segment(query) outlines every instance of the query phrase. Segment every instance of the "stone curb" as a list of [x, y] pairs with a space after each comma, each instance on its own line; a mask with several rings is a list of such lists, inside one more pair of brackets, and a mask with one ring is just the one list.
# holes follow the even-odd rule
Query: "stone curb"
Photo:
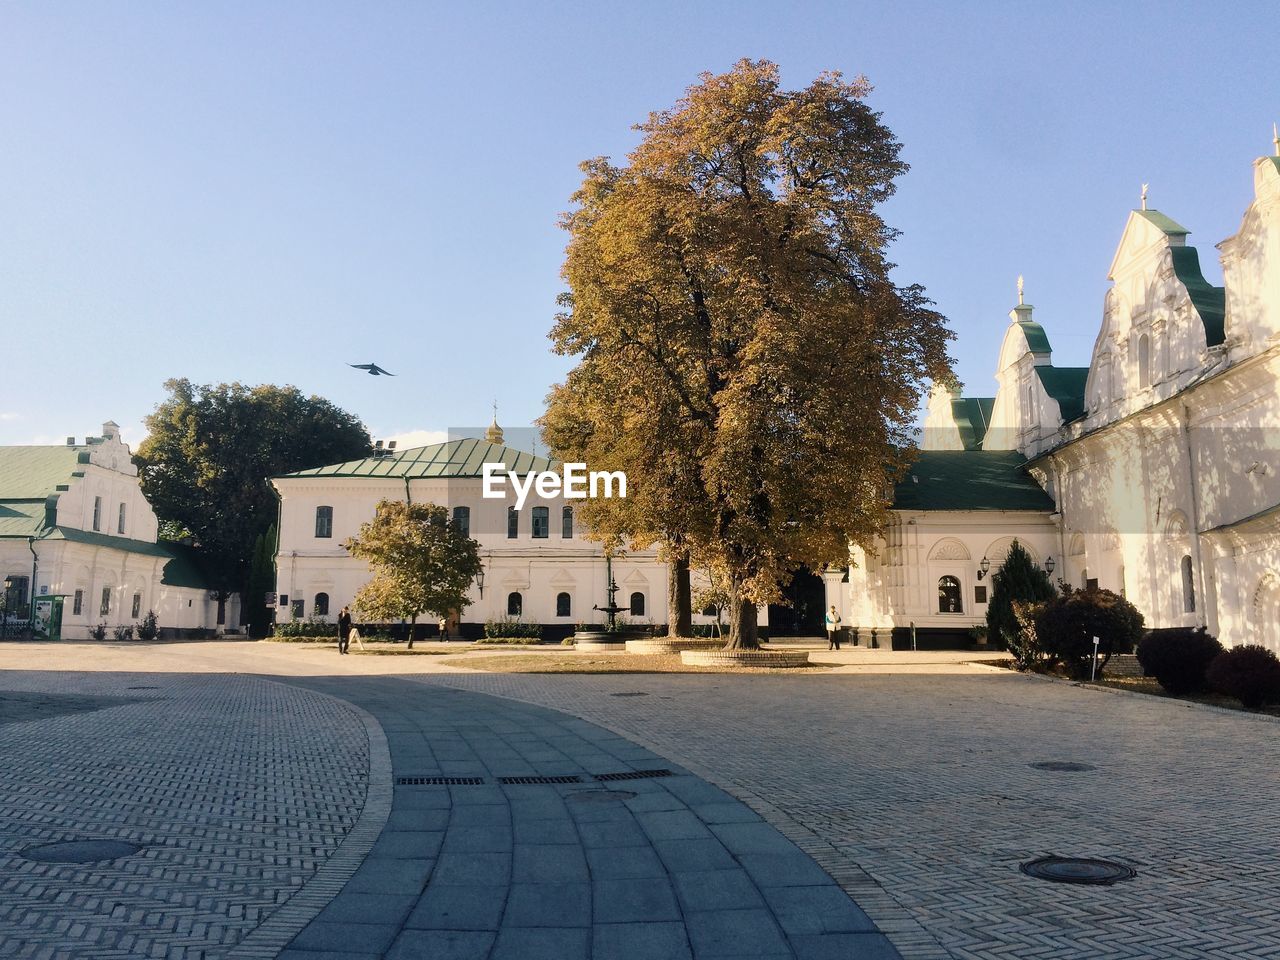
[[631, 640], [626, 642], [626, 652], [638, 654], [672, 654], [687, 651], [699, 650], [723, 646], [723, 641], [713, 639], [707, 640], [693, 638], [673, 640], [668, 639], [638, 640]]
[[809, 651], [746, 651], [734, 652], [691, 650], [683, 650], [681, 654], [682, 664], [694, 666], [751, 666], [784, 668], [805, 666], [809, 664]]
[[337, 850], [287, 902], [271, 914], [225, 955], [226, 960], [273, 960], [329, 903], [352, 877], [363, 862], [387, 823], [393, 801], [392, 765], [386, 736], [377, 720], [361, 707], [342, 698], [284, 681], [258, 677], [263, 680], [339, 701], [355, 712], [363, 722], [369, 743], [369, 778], [364, 804], [357, 822]]

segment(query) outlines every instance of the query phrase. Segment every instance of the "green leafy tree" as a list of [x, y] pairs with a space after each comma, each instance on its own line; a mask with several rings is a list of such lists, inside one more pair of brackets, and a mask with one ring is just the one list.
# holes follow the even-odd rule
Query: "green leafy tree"
[[409, 619], [411, 626], [408, 644], [411, 649], [417, 618], [425, 613], [435, 617], [447, 617], [451, 611], [461, 611], [471, 604], [466, 592], [482, 567], [478, 542], [461, 533], [450, 520], [446, 508], [430, 503], [410, 504], [400, 501], [384, 500], [377, 503], [375, 519], [362, 525], [358, 534], [343, 544], [352, 556], [368, 561], [374, 575], [355, 595], [354, 606], [364, 619], [383, 622]]
[[1048, 575], [1032, 558], [1016, 539], [1011, 546], [1003, 564], [991, 577], [992, 594], [987, 611], [988, 637], [997, 644], [1003, 644], [1013, 655], [1019, 669], [1029, 669], [1036, 657], [1035, 646], [1030, 635], [1021, 628], [1013, 606], [1016, 602], [1035, 603], [1052, 599], [1057, 593]]
[[659, 544], [667, 555], [724, 571], [731, 597], [728, 648], [756, 648], [756, 605], [776, 601], [794, 568], [848, 564], [850, 542], [869, 547], [888, 516], [890, 481], [910, 460], [915, 415], [926, 380], [949, 378], [948, 330], [919, 285], [896, 285], [885, 253], [896, 233], [877, 213], [906, 167], [892, 133], [865, 102], [871, 86], [828, 72], [801, 90], [782, 90], [776, 64], [745, 59], [724, 75], [705, 74], [678, 104], [638, 125], [643, 140], [622, 166], [600, 157], [583, 164], [584, 180], [563, 223], [570, 235], [563, 275], [568, 287], [551, 336], [556, 351], [579, 362], [549, 397], [543, 433], [556, 457], [628, 473], [628, 499], [589, 501], [583, 515], [602, 538]]
[[252, 552], [246, 591], [242, 599], [243, 621], [251, 626], [253, 635], [258, 637], [267, 636], [271, 620], [270, 611], [266, 604], [266, 594], [274, 589], [275, 581], [274, 553], [276, 538], [276, 528], [273, 523], [265, 533], [256, 538]]
[[371, 450], [369, 434], [359, 419], [318, 396], [306, 396], [295, 387], [249, 386], [238, 383], [198, 386], [185, 379], [172, 379], [164, 384], [169, 395], [145, 421], [149, 433], [135, 455], [143, 490], [166, 531], [187, 534], [201, 552], [203, 563], [222, 595], [246, 590], [255, 541], [277, 517], [277, 503], [269, 478], [298, 470], [369, 456]]

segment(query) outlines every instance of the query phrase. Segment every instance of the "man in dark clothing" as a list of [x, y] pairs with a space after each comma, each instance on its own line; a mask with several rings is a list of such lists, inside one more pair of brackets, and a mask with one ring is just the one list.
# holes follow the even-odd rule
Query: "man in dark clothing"
[[349, 611], [349, 607], [344, 606], [340, 612], [338, 619], [338, 650], [340, 654], [347, 654], [350, 640], [350, 634], [352, 627], [352, 619]]

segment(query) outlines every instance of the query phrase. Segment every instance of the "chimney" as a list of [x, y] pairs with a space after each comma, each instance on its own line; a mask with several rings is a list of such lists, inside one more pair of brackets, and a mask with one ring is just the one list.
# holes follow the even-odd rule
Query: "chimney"
[[66, 446], [75, 446], [75, 436], [68, 436], [66, 439]]
[[102, 425], [102, 435], [104, 439], [117, 438], [119, 433], [119, 425], [113, 421], [109, 420]]
[[397, 441], [393, 440], [387, 442], [387, 451], [390, 452], [394, 451], [396, 449]]

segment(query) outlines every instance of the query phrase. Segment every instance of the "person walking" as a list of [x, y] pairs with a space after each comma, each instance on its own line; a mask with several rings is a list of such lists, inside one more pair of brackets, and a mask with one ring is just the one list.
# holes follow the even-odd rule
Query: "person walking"
[[341, 610], [338, 617], [338, 651], [341, 655], [349, 653], [350, 635], [352, 628], [352, 620], [348, 606], [344, 606]]
[[450, 641], [449, 621], [447, 616], [440, 618], [438, 623], [441, 641]]
[[841, 618], [837, 612], [836, 608], [833, 604], [825, 616], [825, 625], [829, 641], [829, 645], [828, 649], [840, 650], [841, 646], [840, 630]]

